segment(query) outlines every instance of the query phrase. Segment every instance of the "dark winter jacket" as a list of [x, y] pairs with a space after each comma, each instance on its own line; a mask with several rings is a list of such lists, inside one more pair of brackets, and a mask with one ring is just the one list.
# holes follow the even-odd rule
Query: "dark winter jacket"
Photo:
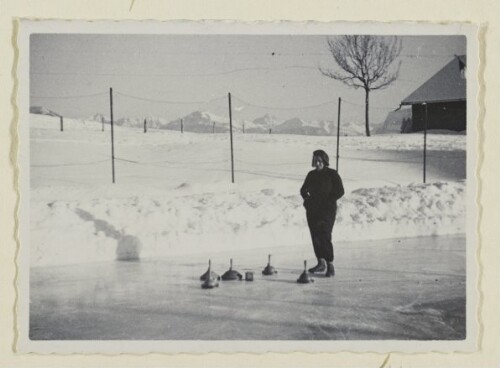
[[300, 191], [301, 195], [304, 200], [304, 205], [308, 212], [311, 211], [320, 211], [325, 210], [332, 211], [336, 211], [336, 201], [344, 195], [344, 190], [342, 181], [336, 170], [326, 167], [321, 170], [313, 170], [309, 172]]

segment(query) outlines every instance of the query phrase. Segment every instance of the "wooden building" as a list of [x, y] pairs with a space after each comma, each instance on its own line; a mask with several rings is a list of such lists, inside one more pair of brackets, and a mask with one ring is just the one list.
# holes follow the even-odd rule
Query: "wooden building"
[[427, 106], [427, 129], [443, 129], [457, 131], [462, 131], [466, 130], [466, 56], [455, 56], [452, 60], [428, 80], [401, 102], [401, 105], [411, 105], [412, 109], [412, 121], [411, 128], [406, 131], [411, 132], [420, 131], [424, 129], [425, 119], [425, 110]]

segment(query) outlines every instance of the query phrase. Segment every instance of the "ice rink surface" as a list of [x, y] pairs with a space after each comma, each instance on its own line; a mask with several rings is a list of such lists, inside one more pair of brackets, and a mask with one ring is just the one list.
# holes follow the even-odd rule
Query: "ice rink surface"
[[[109, 262], [61, 266], [33, 267], [30, 272], [30, 339], [35, 340], [303, 340], [362, 340], [385, 339], [410, 340], [459, 340], [465, 338], [466, 273], [465, 236], [453, 236], [405, 238], [362, 242], [344, 242], [335, 245], [336, 276], [332, 279], [316, 275], [314, 283], [302, 285], [295, 283], [303, 269], [303, 259], [314, 263], [312, 248], [309, 244], [271, 249], [273, 266], [279, 271], [275, 276], [264, 276], [260, 273], [267, 263], [267, 251], [259, 249], [231, 252], [206, 253], [194, 256], [157, 259], [144, 259], [139, 262]], [[203, 290], [198, 277], [206, 271], [209, 256], [212, 260], [213, 270], [222, 275], [229, 267], [229, 258], [234, 258], [234, 268], [242, 273], [254, 271], [255, 281], [221, 281], [219, 289]]]

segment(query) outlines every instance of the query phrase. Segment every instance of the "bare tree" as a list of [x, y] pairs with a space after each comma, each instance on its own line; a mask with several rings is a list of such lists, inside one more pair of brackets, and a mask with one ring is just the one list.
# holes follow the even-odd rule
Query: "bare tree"
[[338, 80], [349, 86], [356, 88], [363, 88], [365, 91], [365, 117], [366, 135], [370, 137], [369, 122], [369, 94], [371, 90], [376, 90], [388, 87], [391, 83], [397, 79], [399, 72], [400, 62], [393, 66], [394, 61], [398, 58], [401, 50], [401, 40], [397, 37], [391, 37], [364, 35], [346, 35], [330, 38], [327, 41], [329, 49], [337, 65], [341, 70], [337, 71], [320, 68], [322, 74], [336, 80]]

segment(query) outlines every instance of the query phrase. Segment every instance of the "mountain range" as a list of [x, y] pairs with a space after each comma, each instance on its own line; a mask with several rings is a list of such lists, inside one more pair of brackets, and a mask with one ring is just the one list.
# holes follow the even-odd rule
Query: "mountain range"
[[[239, 132], [265, 134], [285, 134], [308, 135], [323, 136], [336, 135], [336, 122], [325, 120], [315, 120], [307, 121], [298, 117], [285, 120], [281, 120], [272, 115], [267, 114], [252, 120], [245, 120], [237, 119], [233, 120], [233, 132]], [[229, 118], [216, 115], [212, 113], [203, 111], [195, 111], [175, 120], [169, 121], [163, 118], [150, 116], [138, 118], [132, 117], [125, 117], [117, 119], [113, 122], [118, 126], [143, 128], [145, 120], [149, 129], [161, 129], [201, 133], [223, 133], [229, 131]], [[341, 124], [341, 135], [364, 135], [364, 124], [349, 122]], [[92, 121], [109, 124], [109, 118], [100, 113], [96, 113], [82, 120]], [[60, 116], [51, 110], [36, 106], [29, 109], [31, 113], [55, 116]]]

